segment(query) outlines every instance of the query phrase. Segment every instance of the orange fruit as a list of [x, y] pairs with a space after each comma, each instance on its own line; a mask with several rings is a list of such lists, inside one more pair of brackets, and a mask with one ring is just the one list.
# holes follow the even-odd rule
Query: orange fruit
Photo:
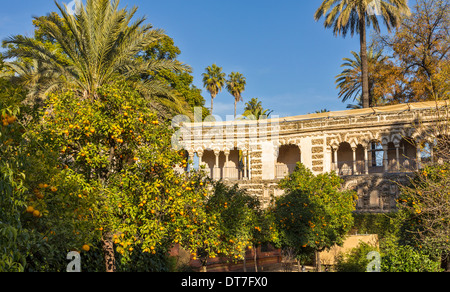
[[33, 213], [34, 212], [34, 208], [32, 206], [28, 206], [26, 210], [27, 213]]
[[90, 250], [90, 246], [86, 244], [84, 245], [83, 245], [82, 249], [87, 252]]
[[40, 216], [40, 212], [38, 210], [34, 210], [33, 212], [33, 216], [35, 217], [39, 217]]

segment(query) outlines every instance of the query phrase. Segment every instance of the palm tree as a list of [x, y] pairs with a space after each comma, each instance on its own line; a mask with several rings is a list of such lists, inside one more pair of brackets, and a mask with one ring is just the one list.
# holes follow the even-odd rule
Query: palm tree
[[245, 89], [246, 83], [246, 79], [241, 73], [237, 72], [233, 72], [228, 76], [227, 85], [227, 89], [230, 94], [234, 96], [234, 116], [236, 119], [236, 110], [237, 102], [242, 101], [243, 101], [242, 97], [242, 93]]
[[[67, 6], [63, 7], [55, 1], [61, 16], [56, 13], [51, 13], [44, 17], [35, 18], [38, 28], [50, 38], [54, 46], [50, 46], [34, 38], [25, 37], [20, 35], [11, 37], [3, 42], [15, 46], [7, 54], [7, 58], [31, 59], [36, 61], [45, 72], [45, 76], [57, 77], [46, 80], [45, 87], [41, 86], [39, 94], [46, 93], [50, 89], [76, 88], [82, 97], [96, 98], [97, 89], [103, 85], [119, 79], [124, 79], [133, 83], [138, 90], [151, 101], [153, 105], [162, 103], [176, 107], [179, 102], [169, 88], [157, 80], [147, 77], [162, 70], [170, 70], [179, 71], [186, 67], [173, 60], [145, 60], [139, 56], [145, 49], [165, 36], [162, 30], [152, 28], [151, 24], [144, 24], [145, 16], [132, 22], [138, 7], [132, 8], [129, 12], [125, 9], [119, 9], [119, 0], [87, 0], [85, 6], [80, 2], [76, 14], [69, 13]], [[35, 70], [38, 75], [41, 70]], [[25, 76], [28, 81], [31, 76]]]
[[222, 89], [226, 81], [225, 78], [226, 74], [222, 72], [222, 67], [218, 67], [216, 64], [212, 64], [214, 65], [206, 67], [206, 72], [202, 74], [203, 78], [203, 82], [204, 86], [211, 95], [211, 116], [213, 113], [213, 100]]
[[262, 103], [257, 99], [259, 98], [253, 98], [248, 102], [246, 104], [245, 110], [242, 116], [246, 119], [254, 120], [258, 120], [266, 118], [268, 118], [273, 111], [274, 110], [265, 109], [262, 107]]
[[[345, 37], [350, 29], [352, 37], [356, 33], [360, 35], [360, 51], [362, 72], [361, 76], [362, 80], [362, 99], [364, 108], [369, 108], [369, 91], [368, 68], [366, 33], [366, 28], [372, 26], [376, 32], [380, 32], [380, 27], [377, 14], [381, 16], [389, 32], [394, 28], [399, 26], [403, 15], [410, 13], [406, 0], [324, 0], [316, 12], [314, 17], [317, 22], [323, 15], [325, 19], [324, 24], [325, 28], [332, 28], [335, 35], [342, 35]], [[376, 13], [374, 13], [374, 6], [377, 5]]]
[[[350, 99], [361, 101], [362, 93], [362, 62], [360, 54], [352, 51], [353, 59], [349, 58], [344, 58], [344, 63], [340, 66], [347, 68], [338, 75], [336, 77], [337, 88], [339, 89], [339, 98], [342, 98], [342, 102], [345, 102]], [[370, 72], [376, 68], [378, 63], [383, 62], [389, 57], [383, 55], [383, 50], [375, 51], [372, 45], [367, 53], [369, 72], [368, 71], [369, 103], [370, 106], [375, 106], [377, 102], [373, 92], [373, 88], [375, 81], [373, 77], [374, 72]]]

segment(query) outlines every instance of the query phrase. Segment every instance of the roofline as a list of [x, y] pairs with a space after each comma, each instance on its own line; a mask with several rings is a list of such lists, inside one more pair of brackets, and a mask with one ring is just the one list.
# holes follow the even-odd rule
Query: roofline
[[378, 114], [400, 112], [436, 108], [436, 109], [450, 106], [450, 102], [446, 100], [442, 100], [440, 101], [428, 101], [424, 102], [408, 103], [360, 109], [355, 109], [311, 114], [294, 116], [260, 120], [241, 120], [225, 121], [213, 122], [191, 123], [187, 123], [184, 125], [194, 127], [200, 126], [207, 127], [222, 126], [230, 124], [236, 125], [243, 124], [248, 125], [253, 124], [279, 123], [304, 121], [328, 118], [335, 118], [355, 116], [361, 116]]

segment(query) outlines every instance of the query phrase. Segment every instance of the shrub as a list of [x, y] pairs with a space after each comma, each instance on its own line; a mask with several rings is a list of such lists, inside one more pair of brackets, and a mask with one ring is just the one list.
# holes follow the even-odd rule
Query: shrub
[[440, 263], [432, 260], [423, 252], [416, 250], [413, 247], [406, 245], [402, 246], [396, 246], [386, 250], [382, 257], [381, 267], [383, 272], [437, 272], [441, 271], [440, 267]]
[[370, 261], [366, 258], [368, 254], [373, 251], [378, 251], [377, 248], [369, 244], [361, 242], [358, 246], [352, 249], [348, 252], [339, 254], [336, 258], [336, 262], [335, 269], [338, 272], [365, 272]]

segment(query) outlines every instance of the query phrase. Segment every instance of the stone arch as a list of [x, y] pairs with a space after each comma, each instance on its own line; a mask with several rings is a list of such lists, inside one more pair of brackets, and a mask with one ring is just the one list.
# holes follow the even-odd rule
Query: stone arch
[[341, 175], [352, 175], [353, 173], [353, 151], [351, 145], [347, 142], [343, 142], [339, 144], [339, 147], [337, 151], [337, 163], [338, 173]]
[[278, 149], [278, 156], [276, 162], [276, 177], [281, 178], [286, 176], [294, 171], [298, 162], [301, 162], [301, 153], [300, 147], [296, 144], [282, 144]]

